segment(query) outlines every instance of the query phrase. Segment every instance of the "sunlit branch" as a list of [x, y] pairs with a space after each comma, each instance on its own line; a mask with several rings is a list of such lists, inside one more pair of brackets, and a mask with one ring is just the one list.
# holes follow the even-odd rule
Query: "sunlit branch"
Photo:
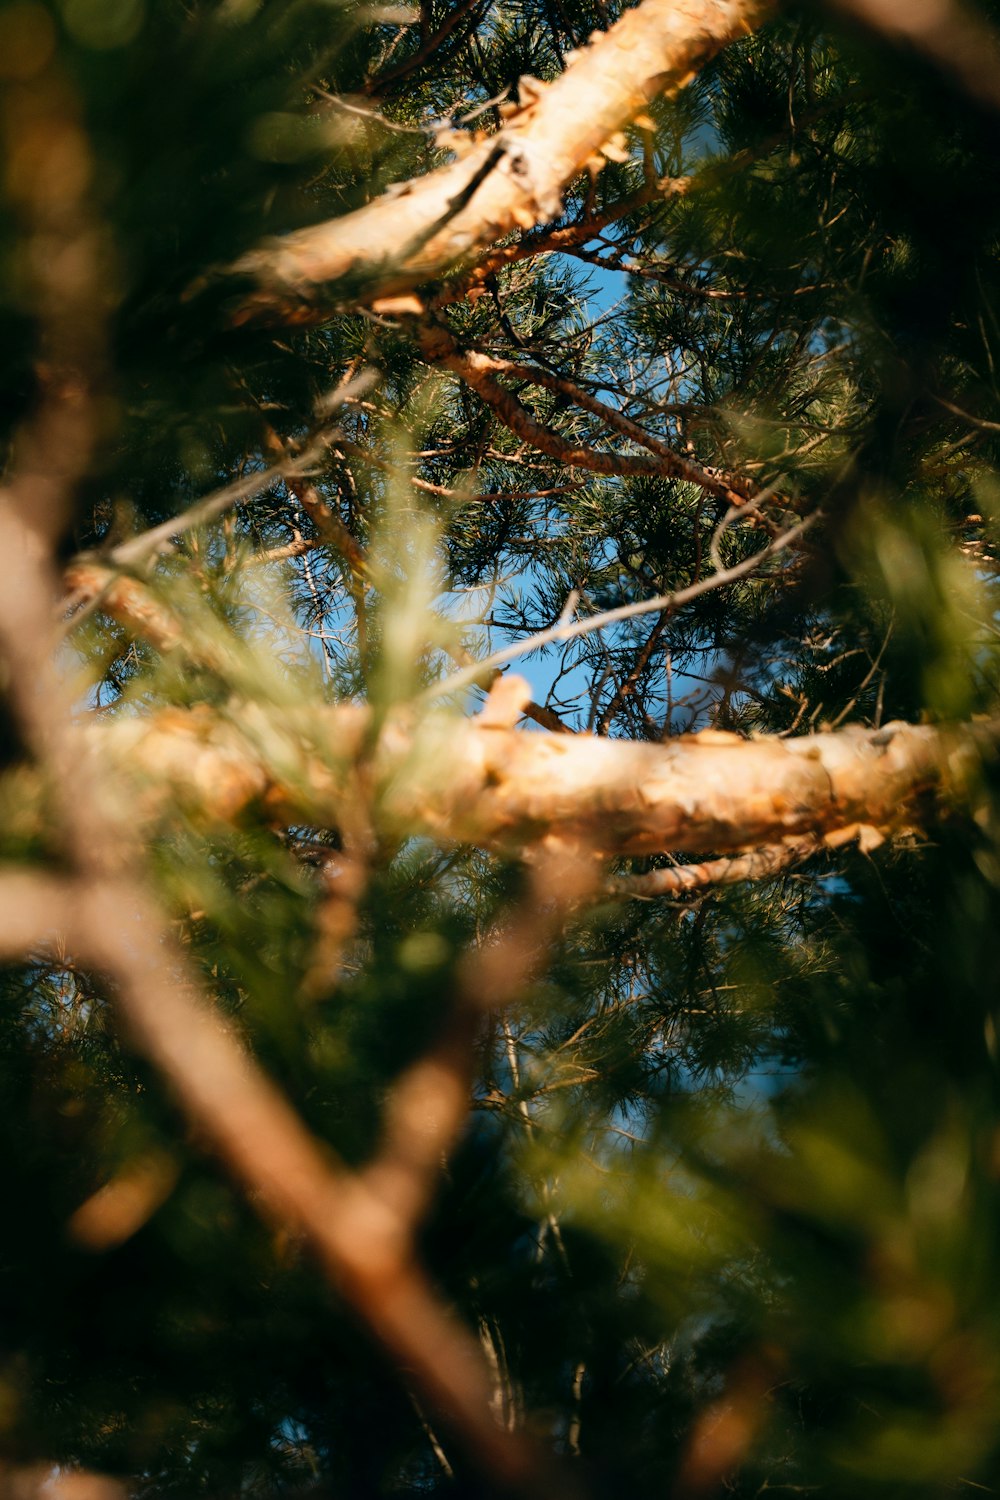
[[245, 708], [237, 721], [206, 706], [81, 727], [72, 736], [75, 755], [105, 764], [136, 825], [159, 823], [180, 807], [209, 820], [233, 823], [260, 807], [279, 823], [339, 827], [356, 805], [358, 759], [373, 790], [372, 824], [389, 837], [424, 835], [446, 842], [517, 852], [551, 839], [609, 857], [670, 851], [719, 855], [861, 824], [887, 830], [916, 826], [973, 796], [980, 762], [995, 752], [1000, 726], [987, 723], [953, 727], [894, 724], [875, 730], [853, 728], [799, 738], [763, 737], [751, 740], [711, 730], [659, 744], [509, 729], [437, 713], [419, 721], [404, 713], [389, 718], [373, 746], [370, 712], [360, 707]]
[[679, 895], [715, 886], [766, 879], [804, 861], [824, 847], [822, 838], [818, 835], [807, 835], [740, 855], [661, 868], [640, 874], [622, 875], [607, 881], [604, 888], [607, 894], [628, 898], [647, 899]]
[[544, 86], [532, 80], [521, 84], [521, 108], [500, 132], [481, 141], [463, 159], [395, 189], [352, 214], [298, 232], [244, 255], [230, 270], [253, 284], [235, 319], [287, 322], [320, 320], [339, 297], [352, 304], [405, 292], [470, 260], [515, 228], [528, 228], [559, 215], [565, 190], [589, 163], [600, 163], [602, 148], [656, 96], [678, 90], [721, 48], [759, 26], [774, 8], [767, 0], [645, 0], [574, 56], [563, 75]]
[[[673, 448], [616, 409], [580, 388], [575, 382], [544, 369], [459, 348], [443, 329], [436, 327], [426, 330], [421, 343], [426, 356], [464, 378], [512, 431], [552, 457], [573, 466], [605, 474], [654, 475], [689, 482], [730, 505], [739, 507], [753, 494], [748, 482], [702, 465]], [[598, 417], [606, 427], [634, 441], [655, 455], [655, 461], [634, 455], [625, 455], [573, 442], [536, 420], [518, 398], [493, 377], [502, 374], [564, 395], [578, 407]]]

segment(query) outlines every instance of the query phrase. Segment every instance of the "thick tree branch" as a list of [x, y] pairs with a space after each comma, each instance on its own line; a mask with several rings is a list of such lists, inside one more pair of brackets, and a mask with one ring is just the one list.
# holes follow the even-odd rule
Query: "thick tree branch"
[[185, 641], [185, 631], [182, 621], [142, 582], [124, 573], [91, 561], [81, 559], [71, 563], [65, 570], [64, 582], [69, 593], [66, 606], [85, 606], [99, 609], [138, 637], [145, 640], [162, 652], [172, 651]]
[[132, 817], [154, 823], [168, 816], [178, 802], [201, 815], [227, 822], [264, 811], [276, 820], [336, 826], [357, 794], [360, 759], [375, 795], [374, 818], [383, 830], [398, 837], [421, 833], [444, 840], [515, 851], [552, 839], [608, 856], [675, 851], [722, 854], [860, 825], [889, 830], [913, 825], [973, 794], [980, 762], [1000, 746], [1000, 723], [947, 727], [892, 724], [878, 730], [853, 728], [796, 739], [746, 739], [712, 730], [659, 745], [508, 729], [444, 715], [390, 718], [371, 751], [369, 711], [354, 706], [266, 712], [255, 706], [228, 718], [206, 707], [77, 729], [77, 752], [115, 765], [120, 793], [132, 796]]
[[0, 1462], [0, 1494], [7, 1500], [127, 1500], [126, 1486], [112, 1477], [86, 1470], [67, 1468], [54, 1462], [25, 1465]]
[[[564, 74], [546, 86], [522, 87], [522, 108], [499, 133], [482, 141], [463, 159], [391, 191], [355, 213], [298, 232], [243, 256], [231, 271], [255, 283], [234, 319], [288, 322], [320, 320], [340, 293], [356, 302], [405, 292], [466, 262], [512, 230], [551, 220], [561, 212], [563, 193], [589, 161], [658, 94], [678, 90], [721, 48], [759, 26], [774, 9], [770, 0], [646, 0], [574, 57]], [[465, 202], [468, 189], [490, 160], [495, 165]]]

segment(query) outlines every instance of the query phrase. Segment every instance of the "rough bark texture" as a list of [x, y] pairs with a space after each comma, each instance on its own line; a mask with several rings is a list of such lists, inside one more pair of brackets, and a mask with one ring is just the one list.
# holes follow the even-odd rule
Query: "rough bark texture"
[[125, 720], [80, 731], [91, 752], [121, 765], [121, 786], [132, 776], [141, 781], [131, 813], [155, 822], [178, 800], [208, 819], [230, 821], [262, 810], [277, 820], [335, 826], [356, 798], [373, 794], [377, 825], [394, 836], [424, 835], [507, 850], [562, 840], [608, 856], [673, 851], [721, 853], [864, 825], [886, 831], [919, 823], [930, 811], [969, 797], [983, 756], [1000, 745], [1000, 723], [956, 728], [891, 724], [875, 731], [854, 728], [796, 739], [746, 740], [712, 731], [658, 745], [507, 729], [438, 714], [416, 723], [393, 717], [376, 734], [369, 711], [350, 707], [264, 712], [237, 706], [229, 717], [207, 708], [165, 711], [148, 720]]
[[356, 212], [298, 232], [243, 256], [231, 270], [257, 283], [235, 320], [314, 321], [338, 294], [328, 285], [343, 280], [347, 301], [369, 300], [407, 291], [469, 260], [514, 228], [529, 228], [560, 215], [564, 189], [655, 96], [679, 89], [723, 46], [757, 28], [774, 9], [771, 0], [644, 0], [605, 33], [599, 33], [571, 61], [564, 74], [547, 85], [523, 78], [519, 112], [496, 134], [477, 143], [463, 159], [392, 190]]

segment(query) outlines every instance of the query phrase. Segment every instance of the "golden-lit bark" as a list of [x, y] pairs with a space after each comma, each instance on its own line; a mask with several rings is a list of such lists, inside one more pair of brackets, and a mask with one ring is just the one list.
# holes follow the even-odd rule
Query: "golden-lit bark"
[[80, 730], [81, 748], [121, 767], [120, 785], [137, 776], [135, 815], [156, 821], [178, 802], [204, 818], [233, 822], [248, 814], [335, 827], [359, 795], [371, 796], [376, 824], [392, 836], [421, 835], [497, 849], [536, 848], [554, 839], [607, 856], [646, 854], [666, 850], [719, 854], [862, 825], [887, 831], [917, 824], [931, 811], [969, 797], [982, 758], [1000, 742], [1000, 724], [945, 727], [890, 724], [878, 730], [851, 728], [794, 739], [748, 739], [710, 731], [660, 745], [511, 729], [435, 713], [420, 721], [391, 717], [373, 742], [369, 711], [354, 707], [263, 710], [239, 705], [233, 712], [166, 710], [147, 719], [126, 719]]
[[362, 301], [398, 295], [470, 261], [510, 231], [550, 221], [562, 212], [563, 193], [585, 167], [599, 165], [602, 151], [617, 152], [612, 138], [658, 95], [678, 90], [722, 47], [757, 28], [774, 9], [771, 0], [645, 0], [573, 57], [563, 74], [549, 84], [521, 79], [520, 107], [499, 132], [475, 143], [461, 159], [423, 177], [401, 184], [354, 213], [297, 232], [245, 255], [230, 269], [254, 283], [235, 320], [314, 321], [340, 301]]

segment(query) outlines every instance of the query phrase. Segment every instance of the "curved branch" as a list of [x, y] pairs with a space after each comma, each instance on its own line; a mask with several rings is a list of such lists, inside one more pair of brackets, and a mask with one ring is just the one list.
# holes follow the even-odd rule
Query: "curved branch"
[[[461, 351], [444, 329], [436, 327], [426, 331], [421, 341], [425, 356], [456, 374], [474, 389], [511, 431], [554, 459], [594, 472], [612, 475], [652, 475], [689, 482], [732, 506], [741, 507], [753, 496], [748, 482], [702, 465], [680, 453], [624, 415], [565, 378], [536, 366], [526, 366], [473, 351]], [[579, 407], [600, 418], [611, 429], [639, 444], [654, 456], [623, 455], [568, 441], [554, 430], [538, 422], [516, 396], [494, 377], [501, 372], [563, 395]]]
[[577, 619], [561, 619], [552, 626], [516, 641], [476, 663], [475, 668], [466, 668], [435, 684], [421, 695], [424, 701], [434, 701], [453, 694], [472, 684], [488, 669], [500, 666], [554, 642], [564, 642], [623, 621], [658, 611], [673, 612], [705, 594], [726, 586], [752, 574], [771, 558], [796, 543], [817, 519], [820, 513], [815, 512], [796, 526], [774, 538], [765, 548], [722, 572], [713, 573], [676, 592], [630, 603]]

